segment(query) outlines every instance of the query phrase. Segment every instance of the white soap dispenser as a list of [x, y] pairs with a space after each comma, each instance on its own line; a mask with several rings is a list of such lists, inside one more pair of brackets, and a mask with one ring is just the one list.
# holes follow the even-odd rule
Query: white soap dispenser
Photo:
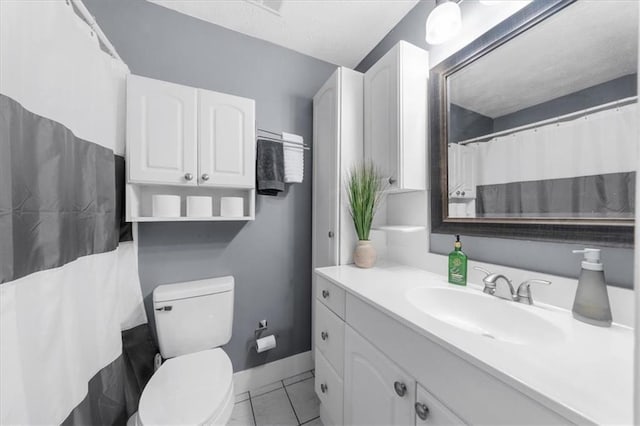
[[583, 322], [602, 327], [609, 327], [612, 322], [612, 318], [607, 288], [604, 276], [604, 267], [600, 260], [600, 249], [586, 248], [582, 250], [574, 250], [573, 253], [584, 253], [584, 258], [581, 263], [582, 269], [579, 278], [578, 285], [572, 310], [573, 317]]

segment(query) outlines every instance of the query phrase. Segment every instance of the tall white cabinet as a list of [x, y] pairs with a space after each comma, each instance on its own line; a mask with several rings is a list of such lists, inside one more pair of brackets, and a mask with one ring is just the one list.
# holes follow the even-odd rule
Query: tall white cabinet
[[[255, 100], [134, 75], [129, 75], [127, 81], [127, 118], [126, 133], [128, 186], [127, 191], [127, 221], [228, 220], [253, 220], [255, 209]], [[178, 217], [157, 217], [152, 214], [152, 199], [155, 194], [180, 196], [182, 216]], [[208, 217], [186, 217], [186, 201], [189, 196], [211, 196], [213, 214]], [[244, 215], [235, 217], [222, 217], [220, 213], [221, 197], [243, 197]]]
[[319, 267], [351, 263], [352, 254], [357, 240], [348, 210], [344, 182], [350, 168], [363, 159], [363, 131], [362, 127], [363, 107], [363, 79], [362, 74], [340, 66], [313, 98], [313, 161], [313, 228], [312, 263], [314, 268]]
[[388, 183], [388, 190], [395, 191], [426, 190], [427, 128], [427, 106], [428, 52], [401, 40], [364, 74], [364, 150], [365, 158], [372, 160], [379, 168]]
[[[383, 173], [392, 193], [426, 190], [427, 100], [428, 59], [426, 52], [405, 42], [400, 42], [364, 74], [344, 68], [338, 68], [314, 97], [313, 237], [312, 262], [314, 268], [352, 263], [352, 255], [357, 239], [349, 212], [344, 183], [350, 168], [366, 159], [372, 160]], [[312, 343], [316, 369], [316, 393], [321, 401], [320, 414], [324, 425], [359, 424], [415, 424], [416, 383], [397, 366], [370, 348], [369, 344], [345, 325], [345, 291], [314, 274], [312, 311], [313, 323]], [[406, 397], [399, 396], [392, 385], [396, 381], [403, 385]]]

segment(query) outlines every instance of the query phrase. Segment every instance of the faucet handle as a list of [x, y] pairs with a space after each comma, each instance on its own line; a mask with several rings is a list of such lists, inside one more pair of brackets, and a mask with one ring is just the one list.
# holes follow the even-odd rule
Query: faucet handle
[[478, 270], [486, 274], [486, 276], [488, 276], [492, 274], [491, 272], [484, 268], [478, 266], [474, 266], [473, 269]]
[[551, 281], [539, 279], [532, 279], [522, 282], [519, 286], [517, 292], [517, 302], [524, 303], [532, 306], [533, 302], [530, 287], [531, 284], [551, 285], [552, 283]]
[[483, 292], [487, 294], [493, 295], [494, 294], [496, 289], [496, 285], [495, 282], [487, 281], [487, 277], [489, 277], [493, 275], [495, 275], [486, 269], [478, 266], [475, 266], [472, 268], [480, 271], [486, 274], [483, 280], [484, 285]]

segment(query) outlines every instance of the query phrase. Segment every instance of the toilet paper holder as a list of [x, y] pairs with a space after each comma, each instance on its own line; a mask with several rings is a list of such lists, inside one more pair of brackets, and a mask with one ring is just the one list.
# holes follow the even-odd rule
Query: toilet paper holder
[[262, 333], [263, 333], [268, 330], [268, 324], [266, 319], [265, 319], [258, 322], [258, 326], [254, 331], [254, 335], [255, 339], [257, 339], [261, 337]]

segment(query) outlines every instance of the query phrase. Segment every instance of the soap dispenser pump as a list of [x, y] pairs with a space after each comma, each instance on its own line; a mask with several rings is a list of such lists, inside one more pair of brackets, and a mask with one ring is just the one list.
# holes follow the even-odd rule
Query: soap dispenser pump
[[578, 281], [578, 285], [572, 310], [573, 317], [588, 324], [604, 327], [609, 327], [612, 322], [612, 318], [607, 288], [604, 276], [604, 267], [600, 260], [600, 249], [586, 248], [582, 250], [573, 250], [573, 253], [584, 253], [584, 258], [581, 263], [582, 269]]

